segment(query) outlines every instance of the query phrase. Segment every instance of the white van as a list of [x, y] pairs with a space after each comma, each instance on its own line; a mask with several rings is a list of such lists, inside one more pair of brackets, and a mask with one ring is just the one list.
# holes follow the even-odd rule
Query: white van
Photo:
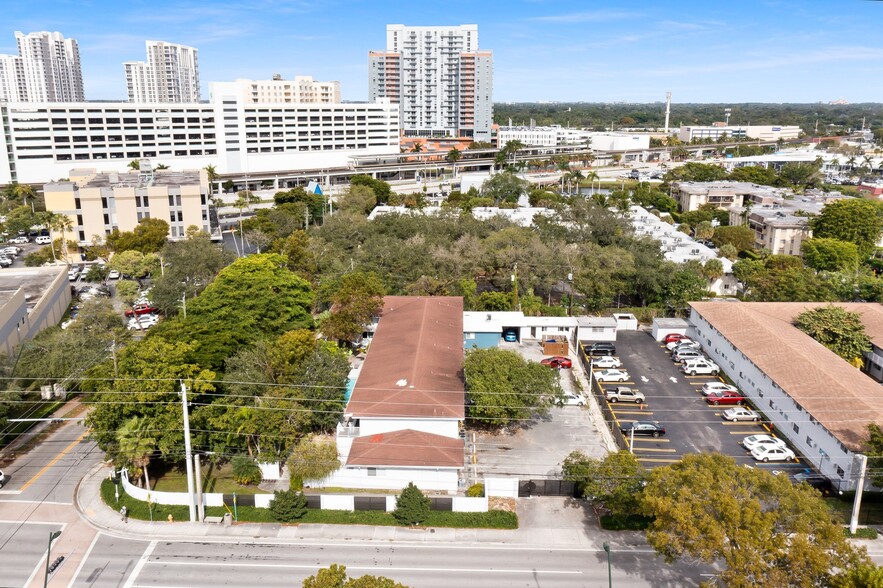
[[50, 236], [38, 236], [35, 240], [36, 245], [37, 244], [44, 245], [49, 245], [52, 241]]

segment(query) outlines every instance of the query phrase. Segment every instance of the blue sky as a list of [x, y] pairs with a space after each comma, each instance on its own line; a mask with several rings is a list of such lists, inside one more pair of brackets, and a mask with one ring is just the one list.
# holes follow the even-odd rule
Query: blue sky
[[344, 100], [361, 100], [367, 98], [367, 50], [385, 48], [385, 24], [420, 25], [478, 23], [480, 48], [495, 51], [495, 101], [661, 102], [669, 89], [675, 102], [819, 102], [843, 97], [850, 102], [883, 102], [883, 43], [880, 36], [883, 2], [860, 0], [679, 0], [620, 0], [616, 2], [532, 0], [361, 1], [311, 0], [171, 1], [47, 0], [4, 3], [0, 44], [0, 53], [16, 53], [13, 31], [56, 30], [79, 41], [87, 99], [125, 99], [124, 61], [145, 59], [145, 39], [184, 43], [198, 48], [204, 99], [208, 82], [244, 78], [267, 79], [275, 72], [288, 79], [297, 74], [341, 82]]

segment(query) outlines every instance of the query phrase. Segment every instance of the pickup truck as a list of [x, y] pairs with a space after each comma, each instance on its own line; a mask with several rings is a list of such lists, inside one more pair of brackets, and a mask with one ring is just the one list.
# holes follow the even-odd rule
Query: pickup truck
[[637, 390], [623, 386], [615, 386], [617, 387], [608, 388], [605, 392], [606, 398], [610, 403], [623, 402], [633, 402], [637, 404], [644, 403], [646, 401], [644, 394]]

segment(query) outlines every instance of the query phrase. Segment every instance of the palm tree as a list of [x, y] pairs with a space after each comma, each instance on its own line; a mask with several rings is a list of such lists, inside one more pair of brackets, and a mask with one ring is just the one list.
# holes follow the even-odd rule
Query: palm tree
[[65, 256], [65, 262], [70, 266], [69, 248], [68, 250], [66, 239], [66, 232], [73, 229], [73, 222], [68, 215], [61, 214], [56, 214], [51, 219], [51, 228], [62, 232], [62, 237], [61, 246]]
[[576, 190], [578, 194], [581, 179], [582, 180], [586, 178], [579, 169], [576, 169], [571, 171], [568, 175], [568, 179], [573, 182], [576, 186]]
[[60, 215], [50, 211], [46, 211], [37, 214], [38, 222], [49, 231], [50, 241], [50, 247], [52, 254], [54, 263], [57, 263], [57, 258], [54, 240], [52, 236], [52, 231]]
[[213, 194], [214, 183], [219, 179], [215, 166], [210, 164], [210, 165], [205, 166], [204, 170], [207, 172], [207, 177], [209, 184], [209, 191], [210, 195]]
[[134, 171], [136, 171], [140, 170], [140, 161], [138, 160], [134, 160], [130, 161], [127, 167]]
[[152, 169], [157, 170], [165, 170], [169, 169], [169, 166], [165, 164], [158, 164]]
[[419, 153], [423, 151], [423, 144], [419, 142], [416, 142], [411, 149], [412, 154], [413, 153]]
[[260, 198], [248, 190], [243, 190], [238, 193], [238, 198], [233, 204], [234, 207], [238, 208], [240, 212], [239, 216], [240, 232], [240, 243], [242, 247], [242, 253], [244, 253], [244, 239], [242, 214], [244, 209], [250, 209], [252, 205], [262, 202]]
[[148, 473], [148, 466], [156, 445], [156, 439], [150, 435], [150, 431], [146, 417], [135, 416], [125, 421], [116, 434], [118, 457], [141, 471], [145, 488], [150, 489]]
[[453, 164], [454, 178], [457, 174], [457, 162], [462, 158], [462, 153], [455, 147], [449, 151], [445, 157], [446, 161]]

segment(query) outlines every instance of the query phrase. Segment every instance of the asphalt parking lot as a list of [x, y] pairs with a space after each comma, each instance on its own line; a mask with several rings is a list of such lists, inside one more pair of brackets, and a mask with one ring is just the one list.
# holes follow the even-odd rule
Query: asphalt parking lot
[[679, 371], [679, 366], [672, 361], [663, 344], [655, 341], [647, 331], [620, 331], [618, 335], [616, 345], [618, 356], [630, 377], [628, 381], [620, 383], [601, 383], [603, 389], [619, 385], [636, 388], [646, 395], [646, 405], [615, 403], [609, 404], [615, 419], [610, 428], [618, 428], [621, 422], [644, 420], [658, 421], [664, 425], [666, 433], [663, 437], [635, 436], [633, 451], [643, 465], [653, 467], [678, 462], [685, 454], [705, 452], [719, 452], [733, 457], [741, 464], [783, 472], [801, 471], [806, 467], [799, 462], [757, 463], [739, 443], [746, 436], [771, 432], [763, 423], [725, 421], [720, 414], [730, 406], [708, 406], [700, 390], [704, 383], [725, 380], [715, 376], [688, 376]]
[[[562, 461], [571, 451], [578, 450], [592, 457], [600, 458], [607, 454], [606, 445], [597, 427], [603, 425], [592, 420], [589, 410], [584, 406], [551, 407], [546, 416], [536, 417], [498, 433], [475, 433], [475, 475], [479, 478], [486, 476], [503, 476], [523, 479], [556, 477], [560, 474]], [[519, 343], [500, 343], [501, 348], [517, 351], [528, 360], [539, 362], [544, 356], [539, 341], [527, 340]], [[575, 368], [557, 370], [563, 389], [579, 395], [584, 393], [577, 386], [574, 371], [580, 373], [575, 351], [571, 349], [570, 355]], [[473, 438], [471, 432], [466, 442], [471, 449]]]

